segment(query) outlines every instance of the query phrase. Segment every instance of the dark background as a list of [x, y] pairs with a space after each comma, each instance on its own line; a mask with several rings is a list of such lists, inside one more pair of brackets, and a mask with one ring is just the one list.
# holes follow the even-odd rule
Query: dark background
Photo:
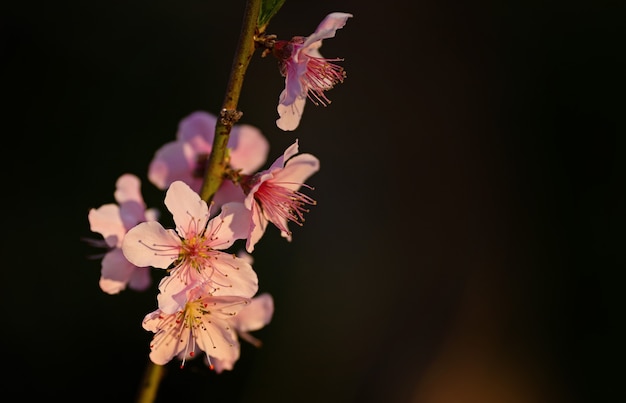
[[[328, 93], [332, 103], [328, 108], [307, 105], [300, 127], [294, 133], [282, 133], [274, 124], [277, 99], [283, 85], [275, 60], [254, 55], [239, 104], [243, 122], [258, 126], [272, 143], [268, 165], [298, 137], [301, 151], [317, 155], [322, 169], [308, 181], [318, 202], [290, 244], [270, 230], [254, 251], [261, 290], [273, 294], [277, 308], [271, 324], [255, 334], [265, 342], [261, 350], [244, 343], [234, 371], [218, 375], [191, 361], [182, 371], [172, 362], [159, 389], [158, 402], [404, 402], [437, 403], [616, 402], [624, 398], [622, 334], [626, 211], [625, 26], [624, 2], [457, 1], [305, 2], [289, 0], [267, 29], [281, 38], [311, 34], [325, 15], [336, 10], [355, 14], [320, 50], [327, 57], [345, 57], [346, 81]], [[146, 180], [147, 166], [157, 148], [174, 138], [179, 120], [195, 110], [219, 111], [240, 27], [244, 1], [158, 1], [10, 2], [0, 6], [0, 34], [3, 107], [3, 190], [5, 239], [2, 284], [2, 382], [4, 394], [42, 401], [54, 398], [82, 401], [133, 402], [148, 356], [151, 335], [140, 326], [145, 314], [155, 309], [155, 291], [108, 296], [98, 289], [99, 262], [87, 259], [93, 251], [80, 239], [90, 237], [87, 210], [113, 201], [114, 180], [127, 171], [141, 177], [147, 205], [162, 208], [162, 195]]]

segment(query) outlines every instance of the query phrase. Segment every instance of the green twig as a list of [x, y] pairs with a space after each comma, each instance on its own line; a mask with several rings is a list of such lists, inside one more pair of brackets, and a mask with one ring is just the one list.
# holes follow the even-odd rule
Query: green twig
[[219, 119], [217, 120], [212, 148], [207, 164], [204, 180], [200, 193], [202, 199], [210, 203], [215, 193], [221, 185], [228, 164], [227, 145], [232, 127], [240, 118], [242, 114], [237, 108], [243, 82], [248, 65], [256, 49], [255, 38], [257, 31], [257, 24], [262, 0], [248, 0], [247, 3], [238, 45], [236, 51]]
[[160, 382], [164, 375], [165, 369], [163, 366], [154, 364], [153, 362], [149, 361], [145, 371], [143, 379], [139, 389], [138, 396], [136, 402], [139, 403], [152, 403], [155, 401]]

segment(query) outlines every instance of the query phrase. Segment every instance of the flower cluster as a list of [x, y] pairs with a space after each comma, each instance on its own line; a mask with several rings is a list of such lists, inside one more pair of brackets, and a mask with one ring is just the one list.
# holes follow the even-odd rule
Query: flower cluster
[[[138, 291], [147, 290], [152, 283], [151, 270], [163, 270], [158, 286], [157, 308], [143, 318], [143, 329], [154, 333], [149, 356], [154, 364], [163, 365], [175, 359], [183, 363], [203, 352], [208, 365], [218, 372], [232, 369], [240, 354], [240, 339], [259, 347], [260, 342], [249, 333], [270, 323], [274, 310], [274, 301], [269, 293], [259, 293], [259, 285], [251, 254], [270, 226], [288, 241], [292, 241], [291, 225], [303, 225], [306, 213], [317, 202], [307, 193], [313, 189], [306, 181], [321, 168], [319, 160], [311, 154], [300, 153], [297, 139], [264, 170], [269, 152], [269, 142], [258, 128], [244, 124], [231, 126], [228, 140], [223, 181], [208, 203], [200, 195], [215, 140], [218, 117], [204, 111], [196, 111], [180, 120], [175, 139], [156, 150], [147, 170], [147, 178], [152, 185], [165, 192], [164, 203], [172, 218], [173, 229], [159, 222], [161, 213], [152, 208], [148, 209], [142, 196], [140, 179], [132, 174], [124, 174], [117, 181], [113, 202], [91, 209], [88, 214], [90, 229], [102, 236], [102, 240], [91, 240], [92, 244], [107, 249], [102, 255], [100, 287], [107, 294], [116, 294], [128, 288]], [[318, 52], [322, 39], [332, 37], [351, 15], [343, 13], [332, 13], [325, 18], [313, 35], [272, 42], [271, 52], [279, 59], [280, 73], [286, 77], [286, 87], [280, 98], [278, 127], [292, 131], [298, 124], [306, 97], [324, 105], [329, 102], [323, 93], [345, 78], [344, 70], [332, 63], [340, 59], [323, 59]]]

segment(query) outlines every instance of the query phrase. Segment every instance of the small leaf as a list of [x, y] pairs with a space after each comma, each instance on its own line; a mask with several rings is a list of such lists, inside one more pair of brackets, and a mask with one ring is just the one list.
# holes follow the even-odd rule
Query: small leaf
[[259, 14], [258, 23], [259, 31], [264, 32], [269, 22], [284, 4], [285, 0], [262, 0], [261, 9]]

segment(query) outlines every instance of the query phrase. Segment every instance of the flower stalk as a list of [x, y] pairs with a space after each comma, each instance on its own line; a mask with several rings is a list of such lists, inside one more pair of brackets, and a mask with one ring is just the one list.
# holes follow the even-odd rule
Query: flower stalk
[[164, 366], [155, 364], [153, 362], [149, 361], [144, 373], [144, 377], [141, 384], [136, 402], [139, 403], [150, 403], [154, 402], [157, 394], [161, 379], [164, 377], [165, 370]]
[[262, 0], [248, 0], [245, 9], [241, 31], [233, 62], [219, 119], [217, 120], [212, 149], [207, 164], [206, 172], [199, 196], [209, 204], [224, 179], [228, 163], [227, 146], [232, 126], [241, 118], [242, 114], [237, 108], [246, 71], [256, 48], [255, 38], [258, 32], [258, 21]]

